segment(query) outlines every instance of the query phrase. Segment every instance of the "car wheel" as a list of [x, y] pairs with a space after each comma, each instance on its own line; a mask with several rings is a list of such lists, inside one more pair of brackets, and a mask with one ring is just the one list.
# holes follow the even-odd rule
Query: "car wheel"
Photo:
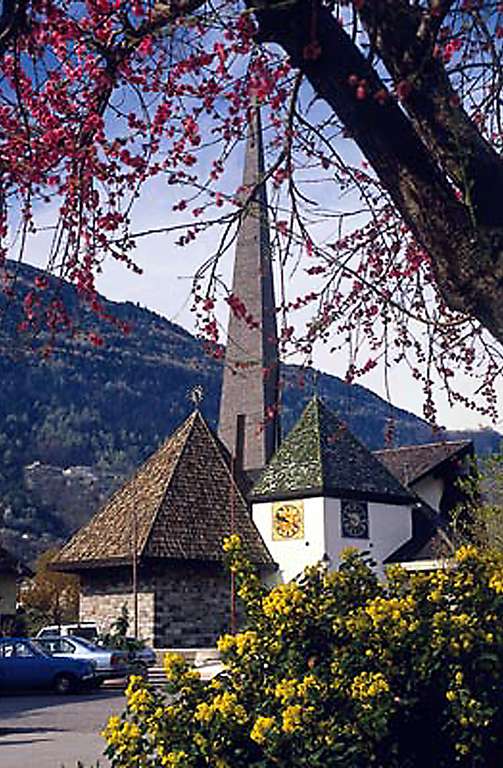
[[63, 673], [56, 676], [54, 680], [53, 686], [54, 690], [57, 694], [65, 695], [70, 693], [74, 691], [76, 686], [76, 682], [74, 677], [69, 674]]

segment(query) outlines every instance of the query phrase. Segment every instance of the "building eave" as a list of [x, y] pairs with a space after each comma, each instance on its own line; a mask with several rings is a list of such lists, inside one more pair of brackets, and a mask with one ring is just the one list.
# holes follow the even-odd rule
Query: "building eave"
[[[100, 570], [114, 568], [132, 568], [133, 563], [131, 558], [112, 558], [108, 559], [101, 559], [59, 562], [54, 562], [49, 565], [49, 570], [58, 572], [81, 573], [96, 570]], [[138, 559], [137, 565], [139, 569], [147, 567], [155, 567], [161, 564], [175, 566], [182, 564], [205, 565], [216, 565], [223, 569], [226, 567], [225, 562], [224, 555], [220, 558], [194, 558], [172, 557], [143, 557]], [[275, 572], [278, 568], [278, 566], [271, 558], [271, 562], [261, 561], [255, 561], [251, 559], [252, 564], [262, 571], [268, 571]]]
[[269, 494], [250, 494], [250, 502], [257, 503], [320, 497], [326, 498], [351, 499], [396, 505], [409, 505], [416, 502], [416, 497], [409, 494], [398, 495], [392, 494], [384, 494], [368, 491], [356, 491], [353, 489], [316, 487], [317, 488], [300, 488], [295, 490], [274, 492]]

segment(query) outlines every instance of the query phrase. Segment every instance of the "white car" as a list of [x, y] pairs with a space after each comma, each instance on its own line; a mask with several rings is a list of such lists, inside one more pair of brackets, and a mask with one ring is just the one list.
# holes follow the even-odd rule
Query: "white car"
[[37, 633], [36, 638], [52, 637], [59, 636], [77, 636], [91, 641], [95, 641], [99, 635], [97, 623], [92, 622], [82, 622], [78, 623], [45, 626]]
[[93, 665], [99, 684], [108, 679], [126, 678], [130, 671], [128, 652], [100, 647], [80, 636], [42, 636], [36, 638], [36, 643], [47, 653], [54, 657], [69, 657], [75, 659], [90, 661]]

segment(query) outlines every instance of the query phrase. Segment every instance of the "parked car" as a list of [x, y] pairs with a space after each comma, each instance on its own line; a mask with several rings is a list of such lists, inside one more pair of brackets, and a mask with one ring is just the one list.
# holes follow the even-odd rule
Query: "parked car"
[[[138, 666], [150, 667], [156, 665], [156, 654], [154, 650], [148, 646], [143, 645], [143, 647], [135, 648], [129, 651], [129, 655], [131, 663]], [[130, 641], [134, 642], [133, 638], [126, 638]]]
[[36, 637], [36, 642], [44, 651], [54, 657], [68, 657], [87, 661], [93, 664], [99, 685], [106, 680], [126, 677], [130, 671], [128, 652], [101, 647], [83, 638], [74, 636], [55, 636]]
[[99, 633], [97, 624], [93, 622], [81, 622], [79, 623], [73, 623], [57, 625], [48, 625], [39, 630], [36, 636], [37, 639], [42, 637], [65, 636], [76, 636], [84, 638], [90, 641], [95, 641], [98, 637]]
[[100, 647], [107, 647], [123, 651], [128, 654], [131, 670], [135, 674], [141, 674], [146, 675], [149, 667], [155, 665], [157, 659], [155, 651], [146, 645], [144, 641], [139, 639], [118, 634], [109, 633], [98, 638], [96, 644]]
[[49, 688], [60, 694], [66, 694], [86, 687], [91, 688], [97, 684], [94, 665], [88, 660], [52, 657], [46, 653], [35, 643], [26, 638], [7, 638], [0, 638], [0, 689], [18, 689]]

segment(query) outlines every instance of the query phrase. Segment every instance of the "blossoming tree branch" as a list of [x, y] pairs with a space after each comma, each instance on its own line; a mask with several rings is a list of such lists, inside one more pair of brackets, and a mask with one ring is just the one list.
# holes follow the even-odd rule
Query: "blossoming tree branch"
[[[178, 230], [178, 246], [188, 248], [210, 227], [218, 228], [220, 244], [194, 275], [194, 305], [201, 332], [214, 343], [220, 341], [214, 301], [220, 296], [242, 311], [241, 297], [229, 295], [219, 281], [218, 260], [228, 249], [255, 192], [229, 183], [228, 166], [256, 105], [262, 109], [273, 250], [282, 271], [280, 307], [282, 345], [311, 357], [315, 341], [350, 345], [349, 380], [379, 364], [406, 362], [425, 390], [425, 414], [433, 418], [432, 381], [439, 378], [454, 400], [468, 399], [453, 383], [458, 368], [478, 380], [478, 409], [495, 413], [495, 382], [502, 369], [503, 313], [503, 175], [501, 115], [503, 4], [476, 0], [247, 0], [244, 5], [228, 0], [176, 0], [166, 3], [153, 0], [5, 0], [0, 5], [0, 260], [3, 289], [10, 305], [22, 304], [21, 331], [74, 332], [73, 320], [50, 279], [41, 278], [20, 296], [11, 259], [23, 260], [50, 212], [52, 238], [47, 251], [47, 272], [70, 280], [98, 315], [105, 314], [93, 282], [106, 256], [136, 271], [134, 248], [149, 234]], [[147, 184], [165, 179], [176, 211], [152, 231], [135, 226], [135, 206]], [[299, 262], [311, 281], [312, 291], [293, 297], [287, 295], [288, 278]], [[296, 310], [311, 309], [303, 328], [295, 319]]]

